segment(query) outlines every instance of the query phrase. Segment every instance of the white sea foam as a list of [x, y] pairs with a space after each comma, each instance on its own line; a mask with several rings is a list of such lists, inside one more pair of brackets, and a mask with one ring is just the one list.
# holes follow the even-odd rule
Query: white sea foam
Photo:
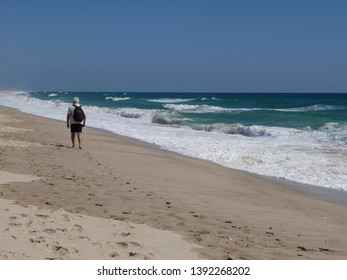
[[154, 114], [152, 118], [152, 123], [164, 124], [169, 125], [178, 125], [182, 123], [185, 119], [180, 115], [176, 113], [167, 112], [163, 111], [159, 111], [155, 113]]
[[[167, 109], [172, 110], [179, 112], [186, 113], [223, 113], [237, 113], [253, 111], [271, 111], [294, 112], [299, 112], [310, 111], [317, 110], [315, 111], [324, 110], [333, 110], [337, 108], [336, 106], [326, 107], [328, 106], [322, 107], [314, 107], [310, 108], [306, 107], [298, 108], [278, 109], [268, 108], [227, 108], [219, 106], [214, 106], [202, 104], [203, 105], [177, 104], [166, 104], [162, 106]], [[341, 106], [337, 109], [346, 109]]]
[[105, 100], [111, 100], [115, 102], [128, 100], [131, 98], [127, 97], [105, 97]]
[[160, 99], [148, 99], [147, 101], [151, 102], [162, 103], [181, 103], [188, 102], [193, 100], [195, 99], [177, 99], [179, 98], [173, 99], [166, 98], [162, 98]]
[[279, 111], [286, 112], [303, 112], [318, 111], [337, 110], [342, 110], [347, 108], [344, 106], [334, 106], [321, 104], [317, 104], [315, 105], [309, 106], [296, 108], [292, 108], [274, 109], [266, 109], [269, 110]]
[[291, 112], [305, 112], [316, 111], [337, 110], [343, 110], [347, 108], [344, 106], [317, 105], [307, 106], [308, 107], [290, 108], [277, 108], [279, 109], [271, 108], [228, 108], [217, 106], [203, 105], [175, 104], [165, 104], [163, 107], [167, 109], [174, 110], [179, 112], [192, 113], [218, 113], [222, 112], [231, 113], [237, 113], [249, 111], [268, 111]]
[[[163, 112], [156, 110], [145, 110], [130, 108], [102, 108], [94, 106], [84, 106], [88, 117], [88, 125], [109, 130], [118, 134], [135, 138], [155, 144], [165, 149], [191, 156], [215, 162], [224, 166], [264, 175], [273, 176], [299, 182], [331, 188], [347, 190], [347, 139], [347, 123], [343, 124], [329, 123], [318, 130], [307, 129], [303, 130], [275, 127], [230, 125], [216, 124], [210, 129], [195, 129], [185, 126], [176, 126], [153, 123], [153, 117]], [[59, 101], [45, 101], [34, 98], [24, 93], [0, 94], [0, 104], [6, 106], [17, 108], [23, 111], [34, 114], [64, 121], [69, 104]], [[174, 115], [169, 115], [167, 119], [172, 120]], [[226, 134], [225, 130], [229, 130], [232, 134]]]
[[196, 130], [201, 130], [211, 132], [215, 131], [224, 133], [229, 134], [237, 134], [249, 137], [256, 137], [269, 136], [272, 134], [263, 127], [254, 125], [250, 126], [246, 126], [239, 124], [229, 124], [220, 123], [216, 124], [196, 124], [191, 127]]
[[335, 143], [347, 144], [347, 120], [346, 122], [341, 124], [333, 123], [327, 123], [318, 130], [322, 133], [328, 134], [330, 138], [330, 139], [334, 140], [334, 144]]
[[164, 104], [163, 107], [170, 110], [174, 110], [178, 112], [191, 113], [210, 113], [231, 112], [237, 112], [249, 110], [250, 109], [236, 108], [238, 109], [220, 107], [220, 106], [200, 105], [179, 104]]

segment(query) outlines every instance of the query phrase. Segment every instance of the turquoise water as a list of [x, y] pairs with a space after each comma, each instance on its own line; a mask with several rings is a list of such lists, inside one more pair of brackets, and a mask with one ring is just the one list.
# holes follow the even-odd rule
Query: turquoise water
[[321, 93], [302, 94], [298, 93], [179, 93], [121, 92], [65, 92], [48, 91], [44, 92], [21, 92], [0, 94], [0, 105], [12, 107], [34, 114], [64, 121], [68, 107], [74, 96], [78, 96], [87, 114], [87, 125], [100, 128], [155, 144], [162, 148], [190, 156], [207, 160], [232, 168], [303, 183], [338, 189], [347, 190], [347, 94]]
[[149, 93], [99, 92], [63, 92], [59, 93], [37, 92], [30, 92], [31, 96], [44, 100], [61, 101], [69, 103], [74, 96], [79, 96], [83, 105], [112, 108], [134, 108], [146, 110], [162, 110], [171, 113], [175, 113], [174, 117], [187, 125], [194, 126], [194, 124], [213, 124], [217, 123], [232, 124], [272, 126], [303, 129], [310, 128], [316, 130], [329, 123], [346, 124], [347, 120], [347, 94], [319, 93], [304, 94], [300, 93]]

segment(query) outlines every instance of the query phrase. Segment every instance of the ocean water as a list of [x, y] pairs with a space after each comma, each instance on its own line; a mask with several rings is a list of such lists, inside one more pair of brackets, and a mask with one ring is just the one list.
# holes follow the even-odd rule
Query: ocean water
[[227, 167], [247, 171], [258, 174], [280, 178], [296, 182], [347, 191], [347, 94], [319, 93], [301, 94], [295, 93], [150, 93], [114, 92], [48, 92], [16, 92], [0, 94], [0, 105], [16, 108], [22, 111], [59, 120], [65, 121], [67, 109], [73, 97], [78, 95], [87, 115], [87, 126], [105, 129], [118, 134], [135, 138], [157, 145], [162, 148], [186, 155], [211, 161]]

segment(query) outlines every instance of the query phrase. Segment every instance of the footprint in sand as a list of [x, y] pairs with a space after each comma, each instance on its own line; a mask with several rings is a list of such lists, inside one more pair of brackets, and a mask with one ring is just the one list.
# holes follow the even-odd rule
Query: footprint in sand
[[130, 243], [129, 241], [129, 244], [135, 247], [141, 247], [141, 245], [139, 243], [131, 241]]
[[52, 249], [54, 253], [58, 253], [60, 255], [65, 255], [69, 253], [69, 250], [68, 249], [61, 246], [54, 245], [53, 244]]
[[90, 238], [87, 236], [79, 236], [76, 238], [81, 239], [88, 239], [86, 240], [90, 241]]
[[49, 217], [49, 215], [39, 214], [34, 215], [36, 216], [43, 219], [48, 219]]
[[127, 248], [128, 246], [129, 245], [125, 242], [117, 242], [117, 245], [122, 246], [120, 247]]
[[33, 243], [41, 243], [45, 242], [45, 238], [42, 236], [37, 239], [30, 238], [30, 242]]
[[202, 235], [205, 235], [210, 233], [210, 231], [206, 230], [199, 230], [201, 231], [198, 231], [196, 232]]
[[11, 226], [22, 226], [22, 223], [18, 222], [18, 218], [14, 216], [10, 217], [9, 216], [9, 220], [8, 225]]
[[109, 257], [113, 258], [117, 258], [119, 255], [115, 250], [113, 253], [112, 251], [109, 255]]
[[74, 227], [78, 232], [82, 232], [83, 230], [82, 231], [82, 226], [77, 224], [75, 224]]
[[52, 234], [56, 233], [56, 230], [54, 229], [46, 229], [42, 231], [48, 234]]
[[115, 220], [124, 221], [128, 219], [129, 218], [124, 217], [120, 217], [113, 215], [112, 215], [109, 217]]

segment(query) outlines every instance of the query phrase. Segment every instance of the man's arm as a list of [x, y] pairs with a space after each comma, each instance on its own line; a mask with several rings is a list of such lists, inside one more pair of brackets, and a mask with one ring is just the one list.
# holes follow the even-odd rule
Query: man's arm
[[71, 127], [70, 126], [70, 110], [69, 108], [67, 115], [66, 122], [67, 128]]
[[84, 128], [86, 125], [86, 113], [84, 112], [83, 126]]

